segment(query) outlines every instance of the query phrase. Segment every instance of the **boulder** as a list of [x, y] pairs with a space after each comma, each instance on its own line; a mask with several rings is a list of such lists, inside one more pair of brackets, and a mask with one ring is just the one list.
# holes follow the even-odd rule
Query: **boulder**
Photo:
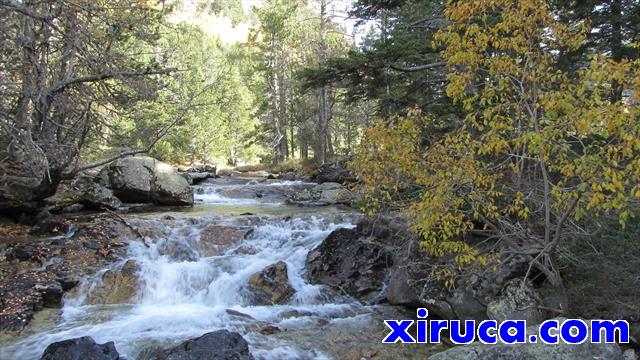
[[53, 343], [48, 346], [42, 355], [41, 360], [116, 360], [121, 359], [117, 351], [113, 342], [108, 342], [104, 344], [97, 344], [94, 339], [88, 336], [76, 338]]
[[111, 189], [116, 196], [125, 203], [143, 203], [148, 202], [166, 205], [193, 205], [193, 192], [185, 178], [179, 175], [172, 166], [149, 157], [127, 157], [113, 162], [103, 169], [99, 175], [102, 182]]
[[184, 178], [185, 178], [190, 185], [197, 185], [208, 179], [215, 178], [216, 178], [216, 176], [215, 172], [180, 172], [182, 173], [178, 173]]
[[[567, 344], [561, 341], [559, 344], [549, 345], [541, 342], [520, 344], [501, 344], [501, 343], [489, 345], [476, 342], [470, 345], [458, 346], [431, 356], [429, 359], [434, 360], [478, 360], [485, 359], [489, 360], [498, 359], [523, 359], [540, 360], [555, 359], [572, 360], [599, 359], [618, 360], [622, 359], [622, 352], [618, 344], [608, 344], [604, 343], [596, 344], [592, 344], [587, 341], [581, 344]], [[538, 334], [538, 329], [536, 325], [532, 325], [527, 328], [527, 334]], [[561, 322], [567, 319], [557, 318]]]
[[67, 234], [72, 224], [68, 220], [63, 217], [58, 215], [54, 216], [45, 211], [48, 215], [43, 215], [38, 219], [37, 219], [35, 224], [31, 229], [30, 233], [34, 235], [40, 235], [51, 234], [60, 235]]
[[251, 300], [253, 304], [262, 305], [282, 304], [289, 300], [296, 290], [288, 283], [287, 266], [285, 262], [280, 261], [265, 268], [261, 271], [253, 274], [249, 278], [247, 287], [250, 293]]
[[386, 299], [391, 305], [414, 306], [419, 306], [420, 304], [419, 297], [415, 287], [410, 284], [410, 276], [406, 268], [399, 266], [395, 266], [390, 272], [386, 292]]
[[55, 208], [59, 208], [64, 212], [76, 212], [84, 209], [95, 210], [106, 209], [115, 210], [122, 206], [122, 202], [117, 198], [109, 188], [99, 183], [96, 178], [83, 174], [68, 182], [61, 183], [55, 195], [44, 200]]
[[191, 173], [212, 173], [215, 177], [215, 175], [217, 171], [217, 165], [211, 164], [196, 164], [198, 165], [193, 165], [185, 171]]
[[293, 169], [289, 169], [284, 171], [276, 177], [278, 179], [284, 181], [298, 181], [307, 182], [311, 181], [311, 177], [297, 170]]
[[306, 260], [307, 276], [310, 282], [323, 284], [344, 292], [350, 295], [367, 302], [375, 301], [383, 289], [383, 283], [387, 272], [393, 263], [391, 253], [381, 245], [366, 238], [358, 230], [341, 228], [334, 231], [316, 248], [309, 252]]
[[350, 169], [347, 168], [348, 158], [337, 162], [325, 164], [319, 167], [316, 172], [312, 177], [312, 180], [319, 183], [331, 182], [343, 184], [356, 182], [356, 178]]
[[538, 324], [545, 320], [546, 312], [540, 309], [543, 304], [540, 296], [529, 281], [523, 282], [523, 278], [516, 278], [507, 282], [498, 298], [494, 300], [487, 305], [487, 316], [491, 319], [501, 322], [509, 319], [522, 320], [527, 320], [527, 324]]
[[167, 256], [174, 261], [182, 262], [187, 261], [196, 261], [199, 257], [197, 252], [193, 249], [185, 242], [179, 239], [167, 239], [160, 242], [158, 246], [158, 252], [163, 255]]
[[163, 360], [252, 360], [254, 359], [249, 350], [248, 344], [241, 335], [235, 332], [230, 332], [226, 330], [220, 330], [204, 334], [197, 338], [188, 340], [165, 352]]
[[48, 284], [44, 285], [37, 284], [34, 288], [41, 293], [43, 303], [43, 307], [56, 308], [62, 307], [62, 300], [64, 291], [62, 286], [58, 281], [54, 281]]
[[119, 270], [107, 270], [102, 277], [102, 282], [97, 285], [89, 291], [85, 300], [86, 304], [119, 304], [130, 303], [136, 296], [139, 285], [137, 274], [141, 269], [135, 260], [130, 259], [125, 262]]
[[253, 227], [244, 226], [240, 227], [236, 226], [214, 225], [208, 225], [201, 231], [199, 239], [195, 242], [194, 247], [201, 256], [219, 256], [224, 254], [229, 249], [250, 235], [253, 231]]
[[312, 188], [290, 193], [287, 198], [287, 202], [290, 204], [308, 206], [317, 206], [343, 204], [348, 205], [352, 204], [356, 198], [353, 192], [344, 188], [340, 184], [333, 182], [327, 182], [315, 186]]
[[7, 249], [7, 251], [5, 254], [7, 260], [30, 261], [39, 261], [46, 257], [46, 254], [43, 254], [43, 248], [32, 244], [17, 244]]

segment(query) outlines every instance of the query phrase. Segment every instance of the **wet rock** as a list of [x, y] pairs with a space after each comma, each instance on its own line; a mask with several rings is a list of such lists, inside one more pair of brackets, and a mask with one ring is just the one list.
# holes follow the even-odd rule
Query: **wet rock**
[[201, 231], [199, 239], [194, 245], [195, 249], [199, 252], [201, 256], [219, 256], [224, 254], [229, 249], [250, 235], [253, 231], [253, 227], [243, 227], [219, 225], [208, 225]]
[[312, 316], [314, 314], [313, 313], [306, 311], [290, 310], [278, 314], [279, 318], [286, 319], [300, 317]]
[[252, 316], [232, 309], [226, 309], [225, 312], [230, 315], [247, 319], [254, 320], [256, 319], [252, 317]]
[[78, 285], [80, 280], [76, 277], [71, 275], [65, 274], [61, 274], [57, 279], [58, 283], [60, 284], [63, 291], [68, 291], [72, 289]]
[[7, 251], [5, 255], [8, 260], [28, 261], [31, 260], [38, 260], [40, 256], [39, 248], [34, 245], [24, 244], [19, 244], [21, 245], [16, 245], [11, 248]]
[[242, 245], [233, 251], [234, 254], [247, 255], [253, 255], [257, 253], [258, 251], [257, 249], [244, 245]]
[[36, 291], [40, 291], [42, 298], [43, 306], [51, 308], [58, 308], [62, 306], [62, 300], [64, 291], [60, 283], [56, 281], [46, 285], [41, 285], [39, 284], [34, 287]]
[[265, 268], [261, 271], [251, 275], [248, 281], [248, 290], [250, 291], [253, 304], [263, 305], [282, 304], [289, 300], [295, 292], [294, 288], [288, 282], [287, 266], [285, 262], [280, 261]]
[[188, 183], [172, 166], [149, 157], [127, 157], [113, 162], [103, 169], [99, 175], [105, 185], [109, 187], [120, 200], [127, 203], [143, 203], [148, 202], [166, 205], [193, 205], [193, 192]]
[[263, 335], [270, 335], [278, 333], [282, 331], [281, 329], [275, 326], [271, 325], [267, 325], [260, 330], [260, 333]]
[[76, 338], [53, 343], [48, 346], [42, 355], [41, 360], [117, 360], [122, 359], [117, 351], [113, 342], [108, 342], [104, 344], [98, 344], [90, 337], [86, 336], [84, 337]]
[[252, 360], [254, 359], [249, 350], [248, 344], [241, 335], [235, 332], [230, 332], [226, 330], [220, 330], [205, 334], [195, 339], [188, 340], [173, 348], [167, 351], [165, 355], [162, 359], [165, 360]]
[[139, 285], [137, 274], [140, 270], [140, 268], [136, 261], [130, 259], [125, 262], [119, 270], [107, 270], [102, 277], [102, 282], [94, 287], [87, 295], [84, 303], [91, 304], [119, 304], [130, 303], [136, 296]]
[[181, 241], [173, 240], [165, 240], [158, 246], [158, 250], [160, 254], [167, 256], [174, 261], [182, 262], [185, 261], [195, 261], [199, 258], [197, 252], [192, 249], [189, 245]]
[[316, 248], [310, 251], [306, 260], [307, 276], [310, 282], [323, 284], [345, 292], [350, 295], [367, 302], [373, 302], [381, 291], [386, 273], [392, 264], [392, 256], [384, 247], [363, 237], [356, 229], [339, 229], [334, 231]]
[[[622, 352], [618, 344], [592, 344], [587, 341], [581, 344], [568, 344], [561, 342], [555, 345], [549, 345], [541, 342], [521, 344], [500, 344], [488, 345], [476, 342], [470, 345], [460, 346], [447, 350], [429, 357], [432, 360], [447, 360], [514, 359], [529, 359], [536, 360], [555, 359], [572, 360], [599, 359], [618, 360], [622, 359]], [[527, 334], [538, 334], [538, 327], [535, 325], [527, 327]], [[559, 318], [560, 323], [567, 319]]]
[[487, 314], [489, 318], [501, 322], [508, 319], [527, 320], [527, 324], [538, 324], [545, 320], [545, 311], [541, 310], [542, 302], [541, 297], [533, 287], [529, 281], [523, 282], [523, 278], [517, 278], [511, 280], [506, 284], [498, 298], [491, 302], [487, 306]]
[[44, 216], [38, 220], [32, 229], [30, 234], [37, 235], [43, 235], [50, 234], [59, 235], [67, 233], [71, 224], [69, 221], [60, 216]]

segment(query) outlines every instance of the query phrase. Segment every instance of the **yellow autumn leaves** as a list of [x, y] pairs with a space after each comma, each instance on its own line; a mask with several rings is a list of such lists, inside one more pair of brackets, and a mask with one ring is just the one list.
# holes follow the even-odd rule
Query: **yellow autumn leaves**
[[[558, 21], [543, 0], [450, 1], [445, 14], [452, 24], [437, 37], [446, 46], [442, 54], [450, 69], [446, 93], [465, 110], [465, 117], [458, 128], [445, 134], [428, 133], [429, 125], [436, 120], [412, 110], [405, 115], [379, 121], [367, 130], [353, 165], [363, 183], [366, 210], [371, 214], [384, 209], [400, 209], [410, 216], [426, 250], [433, 256], [454, 256], [458, 271], [473, 263], [486, 263], [490, 255], [482, 254], [464, 239], [478, 229], [498, 240], [511, 236], [518, 236], [546, 249], [556, 249], [554, 234], [566, 236], [567, 222], [614, 212], [622, 225], [637, 212], [640, 193], [640, 109], [637, 104], [640, 87], [640, 63], [636, 61], [615, 62], [602, 56], [595, 56], [576, 73], [565, 72], [556, 66], [558, 53], [581, 46], [585, 39], [584, 26], [570, 27]], [[630, 96], [631, 101], [610, 101], [613, 83], [621, 86]], [[456, 274], [448, 269], [445, 275], [449, 283]], [[522, 229], [520, 234], [509, 234], [514, 229]]]

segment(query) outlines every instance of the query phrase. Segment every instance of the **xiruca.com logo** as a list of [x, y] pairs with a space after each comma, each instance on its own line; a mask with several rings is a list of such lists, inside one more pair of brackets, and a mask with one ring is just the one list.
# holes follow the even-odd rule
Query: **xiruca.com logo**
[[630, 331], [628, 322], [624, 320], [593, 320], [589, 322], [579, 319], [568, 319], [561, 321], [557, 319], [548, 320], [539, 325], [537, 333], [527, 335], [527, 324], [525, 320], [508, 320], [501, 322], [494, 320], [485, 320], [478, 323], [474, 320], [426, 320], [429, 314], [427, 309], [419, 308], [416, 313], [418, 320], [385, 320], [385, 325], [391, 330], [381, 342], [385, 343], [429, 343], [436, 344], [441, 342], [443, 331], [448, 330], [449, 340], [455, 344], [468, 344], [479, 341], [485, 344], [495, 344], [499, 343], [508, 344], [536, 343], [555, 344], [562, 342], [569, 344], [580, 344], [587, 341], [593, 343], [629, 343], [629, 335]]

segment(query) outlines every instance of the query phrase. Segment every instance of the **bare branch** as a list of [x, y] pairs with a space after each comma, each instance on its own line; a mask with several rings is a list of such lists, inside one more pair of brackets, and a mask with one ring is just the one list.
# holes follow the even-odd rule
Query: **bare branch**
[[47, 92], [48, 95], [53, 95], [74, 84], [100, 81], [120, 77], [128, 78], [137, 77], [142, 77], [150, 75], [167, 75], [178, 70], [175, 68], [166, 68], [168, 69], [154, 70], [147, 69], [147, 70], [140, 72], [113, 72], [97, 74], [74, 78], [61, 81], [51, 86], [51, 87]]
[[42, 14], [34, 11], [14, 0], [0, 0], [0, 7], [8, 8], [14, 11], [37, 20], [48, 22], [55, 17], [53, 14], [47, 13]]
[[390, 65], [390, 69], [391, 68], [397, 71], [406, 72], [412, 72], [421, 71], [434, 68], [441, 67], [445, 66], [447, 64], [444, 62], [437, 62], [435, 63], [422, 65], [406, 68], [393, 65]]

